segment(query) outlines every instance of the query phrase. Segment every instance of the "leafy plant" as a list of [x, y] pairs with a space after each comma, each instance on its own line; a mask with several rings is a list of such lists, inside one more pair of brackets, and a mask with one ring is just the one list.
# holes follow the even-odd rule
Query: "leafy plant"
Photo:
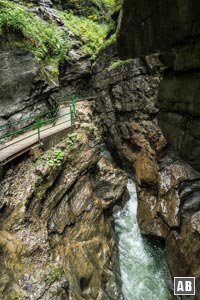
[[103, 3], [107, 6], [112, 9], [115, 9], [116, 6], [121, 5], [121, 0], [102, 0]]
[[68, 138], [77, 138], [78, 136], [78, 134], [76, 133], [69, 133], [67, 134]]
[[38, 61], [41, 61], [51, 59], [58, 60], [56, 61], [65, 60], [67, 51], [69, 49], [69, 45], [67, 37], [65, 32], [61, 29], [53, 22], [47, 22], [36, 16], [31, 12], [23, 5], [17, 4], [7, 0], [0, 0], [0, 35], [4, 32], [14, 32], [22, 34], [24, 41], [26, 45], [30, 50]]
[[72, 148], [74, 144], [74, 142], [75, 142], [79, 140], [79, 136], [78, 133], [75, 133], [71, 132], [73, 133], [68, 133], [67, 136], [67, 146], [68, 148]]
[[54, 161], [53, 160], [49, 160], [48, 163], [49, 166], [52, 167], [54, 166]]
[[74, 144], [75, 143], [71, 140], [69, 139], [68, 138], [67, 143], [68, 148], [71, 148]]
[[65, 26], [77, 36], [81, 40], [82, 44], [80, 48], [80, 50], [87, 54], [93, 55], [94, 54], [100, 49], [104, 42], [106, 36], [107, 30], [107, 24], [105, 23], [98, 24], [98, 23], [93, 21], [92, 19], [81, 16], [77, 16], [72, 13], [73, 12], [65, 11], [66, 12], [57, 11], [57, 12], [63, 20], [65, 24]]
[[40, 159], [45, 161], [45, 163], [46, 161], [49, 167], [53, 167], [54, 165], [61, 166], [62, 160], [64, 159], [64, 155], [65, 155], [63, 151], [59, 149], [55, 149], [53, 153], [54, 154], [43, 154], [40, 158]]
[[54, 157], [53, 162], [58, 166], [60, 166], [62, 161], [64, 157], [64, 152], [62, 150], [58, 149], [57, 148], [54, 152]]

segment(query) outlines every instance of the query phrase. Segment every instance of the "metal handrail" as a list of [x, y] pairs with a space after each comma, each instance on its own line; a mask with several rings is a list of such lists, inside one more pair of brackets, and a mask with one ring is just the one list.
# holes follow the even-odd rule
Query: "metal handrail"
[[[75, 97], [76, 96], [72, 95], [70, 107], [70, 112], [57, 116], [49, 118], [45, 120], [41, 119], [41, 116], [43, 116], [53, 112], [58, 112], [59, 109], [52, 110], [38, 114], [34, 115], [33, 117], [19, 120], [18, 123], [25, 121], [23, 120], [33, 119], [35, 122], [32, 124], [22, 128], [18, 129], [6, 134], [0, 135], [0, 140], [18, 135], [19, 133], [23, 133], [29, 130], [34, 128], [37, 129], [37, 133], [32, 134], [15, 142], [8, 145], [6, 145], [0, 148], [0, 150], [4, 150], [3, 149], [11, 146], [24, 140], [37, 134], [38, 136], [38, 141], [41, 145], [41, 142], [40, 133], [51, 128], [52, 128], [52, 126], [45, 128], [41, 130], [42, 125], [44, 125], [52, 122], [53, 121], [57, 120], [64, 116], [68, 115], [71, 117], [63, 122], [54, 125], [54, 127], [55, 127], [66, 122], [70, 121], [72, 126], [75, 116], [76, 112], [75, 103]], [[0, 127], [7, 126], [11, 124], [11, 121], [6, 124], [0, 125]], [[17, 120], [12, 122], [16, 125], [17, 121]]]
[[[13, 124], [21, 123], [22, 122], [33, 119], [35, 120], [36, 116], [39, 115], [40, 117], [43, 116], [48, 115], [46, 114], [58, 112], [59, 108], [59, 105], [57, 108], [47, 111], [42, 112], [38, 114], [33, 115], [33, 116], [17, 120], [9, 121], [8, 122], [4, 124], [0, 124], [0, 130], [1, 132], [2, 130], [1, 128], [8, 127], [12, 125]], [[69, 95], [71, 96], [71, 100], [67, 100], [68, 95], [67, 95], [62, 98], [56, 101], [59, 103], [67, 102], [70, 103], [70, 102], [75, 105], [75, 95]], [[74, 107], [75, 109], [75, 106]]]

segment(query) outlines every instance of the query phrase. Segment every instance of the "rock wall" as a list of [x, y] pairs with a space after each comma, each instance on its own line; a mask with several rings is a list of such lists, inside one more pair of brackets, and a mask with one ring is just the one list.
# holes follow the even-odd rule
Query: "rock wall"
[[94, 92], [91, 81], [91, 68], [92, 64], [89, 56], [82, 53], [81, 52], [77, 53], [72, 49], [69, 53], [70, 59], [68, 62], [64, 62], [60, 65], [59, 78], [60, 89], [58, 93], [57, 92], [58, 97], [65, 97], [66, 95], [70, 95], [74, 94], [78, 99], [89, 98], [94, 96]]
[[[0, 271], [0, 299], [5, 300], [17, 299], [70, 300], [96, 299], [100, 300], [117, 299], [122, 299], [120, 273], [118, 263], [117, 239], [113, 227], [111, 212], [112, 207], [127, 197], [126, 186], [128, 176], [100, 153], [100, 145], [99, 132], [91, 121], [92, 112], [90, 104], [84, 102], [77, 107], [77, 113], [84, 128], [80, 128], [69, 142], [69, 137], [37, 159], [34, 163], [30, 160], [26, 160], [7, 172], [4, 179], [0, 184]], [[57, 153], [62, 153], [62, 159], [58, 160]]]
[[[0, 39], [0, 124], [8, 123], [8, 128], [2, 129], [2, 134], [33, 123], [35, 119], [30, 118], [36, 114], [53, 109], [57, 106], [57, 99], [65, 97], [70, 100], [73, 93], [79, 98], [88, 98], [93, 95], [93, 92], [90, 79], [91, 63], [91, 52], [89, 53], [79, 49], [90, 40], [94, 39], [94, 50], [97, 41], [95, 36], [83, 37], [78, 34], [74, 34], [71, 29], [65, 26], [64, 17], [58, 13], [65, 9], [68, 10], [72, 9], [76, 15], [76, 21], [81, 27], [81, 23], [85, 20], [91, 21], [87, 17], [86, 10], [88, 7], [84, 1], [77, 3], [77, 1], [56, 1], [46, 0], [24, 1], [16, 1], [20, 7], [37, 16], [41, 22], [52, 22], [55, 24], [54, 30], [58, 29], [63, 30], [63, 38], [67, 40], [68, 46], [65, 50], [67, 56], [60, 59], [57, 52], [57, 57], [53, 56], [53, 51], [49, 45], [44, 45], [41, 47], [46, 53], [42, 59], [34, 56], [34, 51], [28, 51], [37, 46], [37, 42], [31, 47], [31, 41], [34, 44], [34, 37], [29, 40], [26, 36], [32, 36], [30, 31], [22, 34], [17, 27], [18, 24], [8, 25], [8, 28], [1, 28]], [[105, 22], [110, 22], [110, 12], [111, 8], [105, 6], [102, 1], [98, 4], [92, 4], [91, 10], [102, 16], [107, 12], [107, 18]], [[14, 123], [10, 124], [13, 120], [28, 118], [30, 119], [20, 124]], [[48, 39], [52, 38], [50, 34], [46, 34]], [[46, 37], [40, 37], [42, 40]], [[56, 92], [53, 97], [50, 96]], [[87, 5], [91, 4], [90, 0]], [[17, 15], [15, 21], [17, 22]]]
[[[200, 207], [199, 197], [200, 187], [199, 183], [200, 175], [174, 151], [166, 141], [158, 125], [157, 119], [158, 111], [155, 107], [159, 83], [166, 69], [158, 55], [154, 55], [120, 62], [115, 44], [103, 49], [100, 53], [93, 70], [93, 78], [98, 97], [96, 101], [96, 112], [103, 131], [103, 135], [109, 147], [118, 160], [123, 162], [125, 168], [134, 171], [138, 197], [138, 222], [142, 234], [152, 239], [161, 240], [166, 243], [167, 260], [172, 276], [200, 276], [198, 269], [198, 253], [200, 249], [198, 227], [199, 222], [198, 215]], [[190, 242], [195, 238], [195, 245]]]
[[[191, 53], [187, 55], [184, 47], [177, 50], [177, 55], [174, 62], [172, 73], [165, 76], [159, 87], [158, 100], [158, 106], [160, 110], [159, 117], [159, 123], [168, 142], [171, 143], [184, 159], [190, 163], [194, 169], [200, 171], [200, 122], [199, 91], [200, 75], [197, 69], [190, 68], [189, 63], [184, 63], [185, 60], [192, 61]], [[189, 52], [196, 46], [191, 45], [186, 47]]]
[[[54, 101], [50, 100], [50, 96], [57, 88], [57, 84], [54, 82], [49, 82], [41, 73], [39, 65], [35, 62], [33, 57], [26, 47], [14, 47], [11, 45], [21, 41], [22, 37], [18, 37], [11, 34], [1, 39], [0, 46], [0, 123], [3, 124], [7, 122], [12, 122], [18, 119], [31, 118], [37, 113], [49, 110], [53, 108]], [[23, 122], [23, 126], [28, 125], [35, 120], [31, 119]], [[13, 130], [18, 128], [19, 124], [12, 124], [9, 129]]]
[[118, 47], [120, 56], [124, 58], [131, 57], [140, 57], [155, 52], [159, 52], [168, 69], [159, 87], [158, 98], [158, 107], [160, 110], [159, 119], [159, 123], [168, 142], [180, 153], [183, 158], [193, 166], [196, 170], [200, 171], [200, 147], [199, 124], [199, 44], [200, 25], [199, 22], [200, 5], [199, 1], [180, 0], [172, 1], [151, 1], [151, 5], [148, 1], [135, 1], [124, 0], [123, 5], [118, 35]]
[[160, 80], [160, 71], [162, 65], [156, 56], [150, 58], [129, 60], [125, 62], [118, 60], [116, 45], [112, 44], [101, 51], [94, 67], [93, 72], [94, 85], [97, 91], [98, 97], [96, 101], [96, 112], [99, 117], [105, 140], [117, 160], [124, 162], [124, 167], [130, 169], [135, 172], [136, 183], [139, 201], [138, 214], [138, 219], [140, 227], [142, 233], [161, 238], [166, 238], [169, 229], [163, 221], [163, 217], [157, 216], [158, 186], [160, 185], [157, 173], [159, 167], [156, 161], [166, 147], [166, 142], [159, 128], [158, 128], [156, 119], [157, 111], [154, 104], [155, 103], [157, 87]]
[[190, 39], [194, 39], [200, 35], [200, 22], [199, 20], [200, 4], [198, 0], [191, 1], [189, 0], [167, 0], [164, 2], [161, 0], [153, 0], [150, 2], [147, 0], [123, 0], [118, 36], [119, 50], [120, 57], [138, 57], [152, 53], [158, 50], [164, 50]]

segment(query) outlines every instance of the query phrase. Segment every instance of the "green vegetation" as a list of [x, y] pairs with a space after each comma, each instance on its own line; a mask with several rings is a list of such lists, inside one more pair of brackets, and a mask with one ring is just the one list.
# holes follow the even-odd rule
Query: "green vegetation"
[[[68, 34], [53, 21], [45, 21], [33, 13], [29, 11], [30, 6], [33, 6], [33, 3], [24, 3], [24, 5], [7, 0], [0, 0], [0, 40], [3, 35], [6, 37], [5, 42], [18, 47], [26, 47], [30, 50], [37, 61], [40, 62], [40, 69], [42, 74], [43, 74], [50, 80], [58, 75], [58, 69], [60, 62], [68, 59], [68, 52], [72, 46]], [[111, 16], [119, 5], [121, 5], [121, 0], [89, 0], [90, 5], [82, 1], [70, 0], [69, 4], [79, 9], [62, 11], [56, 10], [57, 14], [63, 19], [66, 28], [73, 32], [75, 36], [79, 50], [94, 59], [96, 54], [103, 45], [106, 45], [115, 39], [114, 33], [116, 28], [114, 21], [111, 20]], [[13, 33], [13, 40], [7, 40], [7, 35], [9, 38], [9, 33]], [[50, 68], [46, 71], [45, 64], [51, 64], [52, 68]], [[85, 11], [84, 16], [79, 14], [82, 9]], [[89, 16], [87, 12], [87, 7], [91, 13]]]
[[55, 23], [51, 22], [46, 22], [32, 13], [27, 10], [24, 6], [5, 0], [0, 0], [0, 35], [4, 32], [13, 32], [17, 33], [22, 34], [25, 43], [38, 61], [52, 59], [57, 62], [66, 58], [67, 49], [69, 49], [69, 44], [67, 40], [66, 35], [63, 30], [59, 29]]
[[79, 141], [79, 137], [77, 133], [68, 133], [67, 136], [67, 146], [70, 150], [74, 145], [74, 141], [75, 142]]
[[57, 166], [61, 166], [62, 161], [64, 158], [64, 152], [62, 150], [58, 149], [57, 148], [54, 152], [53, 158], [49, 160], [48, 161], [48, 165], [51, 167], [55, 166], [53, 165], [56, 164]]
[[60, 280], [58, 279], [62, 276], [63, 270], [59, 267], [54, 267], [56, 268], [52, 268], [49, 274], [47, 274], [47, 278], [46, 279], [52, 283], [58, 280]]
[[112, 62], [108, 69], [110, 71], [118, 67], [118, 66], [125, 65], [129, 64], [132, 60], [133, 59], [129, 59], [122, 61], [123, 60], [119, 60]]
[[[0, 36], [4, 33], [14, 32], [15, 36], [22, 35], [24, 41], [20, 42], [15, 42], [15, 46], [27, 46], [33, 54], [37, 61], [46, 63], [50, 63], [54, 65], [56, 74], [56, 70], [60, 61], [67, 59], [67, 53], [71, 46], [67, 35], [56, 23], [44, 21], [39, 17], [30, 12], [27, 7], [7, 0], [0, 0]], [[107, 34], [108, 26], [107, 22], [95, 22], [99, 20], [97, 15], [95, 14], [85, 17], [76, 15], [70, 10], [65, 12], [57, 10], [58, 15], [62, 18], [67, 28], [75, 34], [76, 38], [80, 43], [80, 50], [86, 54], [95, 55], [104, 43]], [[111, 8], [117, 0], [106, 0], [102, 1], [93, 1], [96, 2], [102, 2], [111, 9]]]
[[122, 2], [119, 0], [102, 0], [102, 1], [104, 4], [112, 9], [113, 9]]
[[[42, 160], [43, 161], [48, 164], [49, 167], [60, 166], [61, 166], [63, 160], [66, 152], [60, 149], [53, 147], [50, 150], [39, 157], [38, 162], [39, 164]], [[66, 145], [66, 149], [70, 150], [75, 144], [77, 142], [80, 140], [78, 133], [73, 132], [67, 134]], [[38, 179], [38, 184], [39, 184], [43, 183], [44, 179], [44, 177], [43, 176], [39, 176]]]
[[106, 36], [107, 30], [107, 24], [105, 23], [99, 24], [90, 19], [87, 18], [82, 16], [77, 16], [70, 12], [64, 11], [66, 12], [57, 11], [57, 12], [64, 21], [66, 27], [76, 35], [81, 40], [82, 44], [80, 47], [80, 50], [85, 53], [91, 55], [95, 54], [100, 48], [103, 44]]
[[75, 15], [82, 16], [87, 17], [87, 18], [92, 20], [98, 22], [98, 23], [105, 22], [109, 23], [111, 15], [115, 10], [116, 6], [120, 4], [121, 6], [121, 0], [67, 0], [63, 5], [68, 12], [69, 12], [69, 8]]
[[71, 132], [73, 133], [69, 133], [68, 132], [67, 137], [71, 139], [73, 138], [76, 138], [77, 140], [78, 136], [78, 133], [75, 133]]
[[115, 33], [111, 35], [105, 42], [103, 47], [107, 47], [109, 45], [115, 42], [116, 40], [116, 33]]
[[115, 10], [117, 6], [121, 5], [121, 0], [92, 0], [93, 4], [99, 7], [103, 5], [102, 4], [110, 10], [110, 14], [111, 13]]
[[[43, 154], [40, 158], [40, 160], [45, 160], [43, 161], [47, 162], [48, 166], [53, 167], [54, 165], [61, 166], [62, 161], [64, 158], [65, 152], [60, 149], [54, 149], [52, 153], [52, 151], [48, 153]], [[37, 181], [41, 183], [43, 181], [43, 177], [42, 179], [40, 175]]]

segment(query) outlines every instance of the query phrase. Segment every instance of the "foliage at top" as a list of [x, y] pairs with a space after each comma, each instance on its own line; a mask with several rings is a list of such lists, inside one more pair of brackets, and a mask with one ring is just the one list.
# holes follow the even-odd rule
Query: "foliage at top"
[[121, 4], [121, 0], [102, 0], [103, 3], [112, 9], [114, 9], [117, 5]]
[[[34, 5], [32, 2], [24, 3], [24, 5], [7, 0], [0, 0], [0, 41], [2, 36], [7, 37], [9, 33], [13, 33], [17, 40], [9, 41], [9, 44], [15, 46], [26, 46], [33, 54], [36, 60], [41, 62], [41, 69], [48, 78], [48, 75], [42, 65], [51, 63], [54, 68], [53, 71], [49, 71], [52, 77], [57, 76], [59, 64], [60, 62], [68, 59], [68, 53], [71, 47], [71, 39], [66, 32], [53, 21], [45, 21], [41, 18], [30, 11], [30, 7]], [[64, 11], [57, 10], [57, 14], [63, 19], [66, 28], [74, 33], [80, 51], [92, 57], [97, 53], [102, 46], [106, 44], [106, 38], [113, 38], [116, 27], [113, 20], [111, 22], [111, 16], [114, 12], [121, 2], [121, 0], [66, 0], [66, 6], [69, 7], [73, 4], [74, 6], [85, 10], [85, 11], [93, 14], [88, 14], [80, 15], [78, 10], [72, 10], [68, 9]], [[109, 14], [102, 18], [103, 12]], [[91, 2], [91, 7], [86, 4]]]
[[66, 55], [67, 50], [69, 47], [64, 31], [58, 28], [56, 24], [52, 22], [46, 22], [32, 13], [27, 10], [24, 6], [5, 0], [0, 0], [0, 35], [4, 32], [13, 32], [20, 33], [24, 36], [24, 41], [28, 47], [34, 55], [38, 61], [47, 59], [50, 57], [59, 60], [64, 59]]
[[108, 22], [110, 21], [110, 17], [117, 4], [122, 2], [120, 1], [122, 0], [68, 0], [62, 2], [62, 5], [65, 10], [72, 10], [75, 14], [80, 16], [81, 15], [93, 20], [93, 21], [100, 22], [104, 21]]
[[64, 11], [66, 12], [57, 11], [60, 16], [64, 21], [66, 27], [76, 35], [82, 41], [82, 45], [80, 46], [80, 50], [85, 53], [88, 54], [92, 55], [96, 53], [100, 48], [103, 44], [107, 33], [107, 24], [103, 23], [99, 24], [95, 22], [94, 21], [82, 16], [77, 16], [72, 13], [73, 12]]

